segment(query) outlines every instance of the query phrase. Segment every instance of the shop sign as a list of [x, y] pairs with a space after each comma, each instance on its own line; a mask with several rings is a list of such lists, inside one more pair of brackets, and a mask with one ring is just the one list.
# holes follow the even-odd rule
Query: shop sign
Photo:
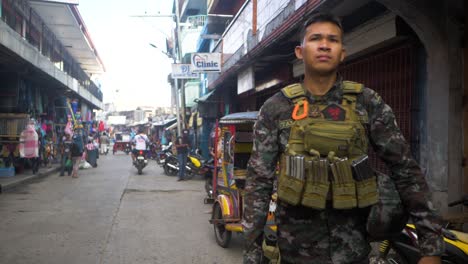
[[191, 60], [194, 73], [195, 72], [221, 72], [221, 53], [192, 53]]
[[192, 65], [190, 64], [172, 64], [172, 70], [171, 77], [174, 79], [190, 79], [199, 78], [199, 73], [193, 72]]

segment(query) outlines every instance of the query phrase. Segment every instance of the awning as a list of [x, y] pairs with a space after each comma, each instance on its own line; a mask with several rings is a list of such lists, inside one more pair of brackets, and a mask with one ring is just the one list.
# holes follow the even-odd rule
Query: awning
[[169, 130], [176, 129], [177, 127], [177, 122], [169, 126], [165, 129], [166, 131]]
[[199, 103], [209, 103], [208, 99], [209, 99], [212, 94], [213, 96], [214, 91], [215, 90], [213, 90], [199, 98], [195, 99], [194, 98], [194, 102]]
[[74, 1], [30, 1], [29, 3], [34, 10], [40, 16], [44, 23], [54, 34], [57, 39], [69, 53], [77, 62], [84, 71], [89, 74], [101, 74], [106, 70], [90, 36], [86, 26], [77, 7], [74, 3]]
[[166, 119], [161, 121], [157, 121], [152, 123], [153, 126], [165, 126], [172, 123], [172, 122], [176, 122], [177, 119], [176, 118], [172, 118], [170, 119]]

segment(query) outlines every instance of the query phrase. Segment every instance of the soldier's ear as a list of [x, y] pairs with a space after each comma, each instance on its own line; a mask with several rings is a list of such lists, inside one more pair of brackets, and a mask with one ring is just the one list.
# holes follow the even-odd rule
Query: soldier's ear
[[295, 49], [295, 54], [297, 58], [301, 60], [303, 59], [302, 50], [302, 46], [296, 46]]
[[346, 56], [346, 50], [344, 46], [343, 46], [341, 55], [340, 62], [343, 62]]

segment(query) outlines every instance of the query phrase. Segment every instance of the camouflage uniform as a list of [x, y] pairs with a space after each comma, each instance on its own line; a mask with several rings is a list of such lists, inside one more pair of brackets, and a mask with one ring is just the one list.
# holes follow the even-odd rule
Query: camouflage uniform
[[[336, 210], [329, 206], [324, 210], [316, 210], [301, 206], [292, 206], [280, 201], [276, 212], [278, 228], [278, 243], [280, 250], [282, 263], [368, 263], [367, 257], [370, 250], [366, 229], [367, 209]], [[427, 184], [418, 163], [411, 157], [410, 150], [396, 123], [392, 110], [375, 91], [365, 88], [362, 94], [358, 95], [356, 110], [368, 112], [369, 122], [366, 126], [370, 143], [379, 156], [391, 170], [391, 176], [400, 194], [403, 203], [417, 228], [422, 255], [441, 255], [444, 249], [441, 233], [441, 222], [433, 208]], [[243, 225], [246, 242], [244, 253], [244, 263], [259, 263], [261, 256], [261, 239], [269, 202], [275, 180], [275, 168], [279, 155], [285, 151], [290, 132], [291, 116], [294, 106], [280, 91], [265, 102], [260, 111], [258, 120], [254, 127], [254, 143], [252, 155], [249, 164], [249, 175], [247, 179]], [[324, 97], [316, 97], [305, 91], [310, 104], [319, 100], [329, 103], [340, 104], [343, 96], [342, 83], [339, 79]]]

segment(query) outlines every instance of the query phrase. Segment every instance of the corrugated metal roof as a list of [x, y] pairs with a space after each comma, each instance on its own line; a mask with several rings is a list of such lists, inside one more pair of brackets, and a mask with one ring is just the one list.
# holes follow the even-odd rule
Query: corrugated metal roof
[[31, 1], [30, 4], [32, 8], [36, 11], [46, 25], [54, 34], [68, 52], [77, 62], [86, 73], [91, 74], [101, 73], [105, 71], [104, 66], [90, 37], [87, 31], [87, 29], [76, 6], [68, 4], [52, 2]]

